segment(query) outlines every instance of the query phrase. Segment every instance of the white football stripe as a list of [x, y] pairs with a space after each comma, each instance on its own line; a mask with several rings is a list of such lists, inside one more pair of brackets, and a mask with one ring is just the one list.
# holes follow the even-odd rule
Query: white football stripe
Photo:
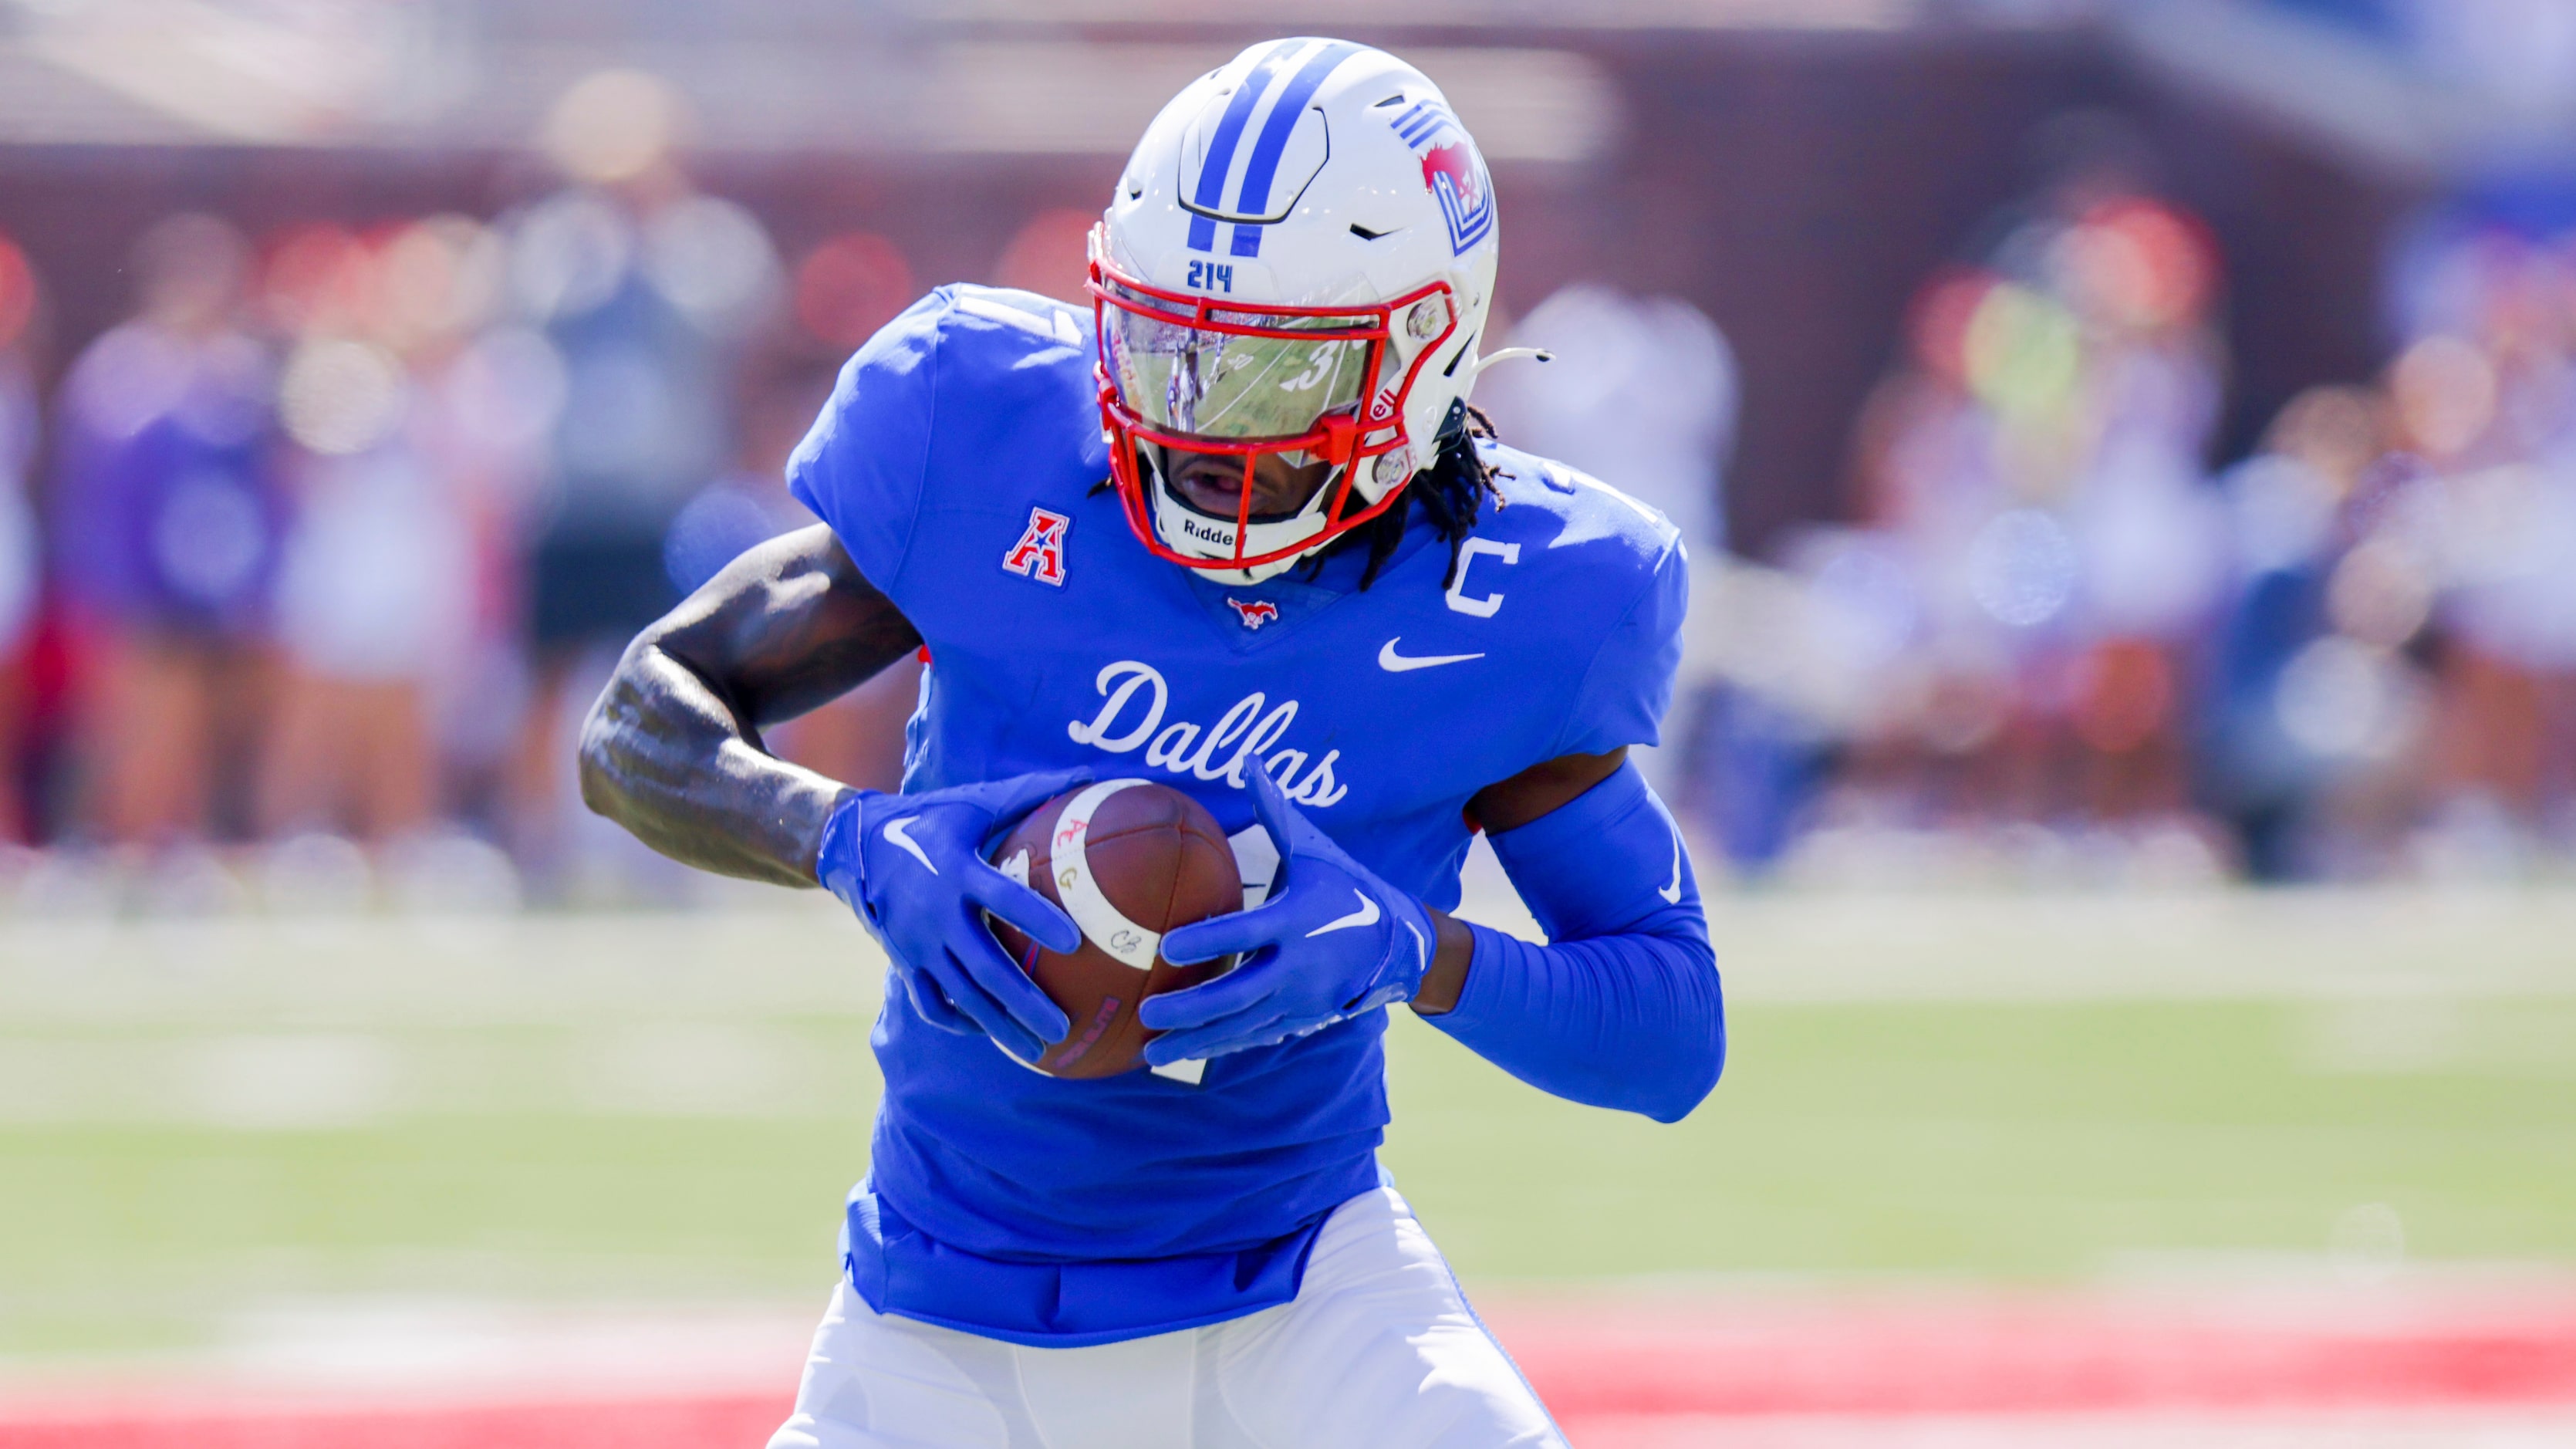
[[1204, 1059], [1192, 1058], [1150, 1067], [1150, 1071], [1155, 1075], [1194, 1086], [1200, 1085], [1207, 1064]]
[[1104, 895], [1089, 866], [1086, 849], [1089, 820], [1103, 802], [1124, 789], [1149, 782], [1129, 777], [1091, 784], [1063, 808], [1050, 841], [1050, 863], [1061, 904], [1086, 937], [1114, 959], [1140, 971], [1149, 971], [1159, 951], [1160, 935], [1129, 920]]
[[1257, 822], [1227, 837], [1237, 864], [1244, 891], [1243, 909], [1250, 910], [1266, 900], [1277, 873], [1280, 858], [1276, 845], [1265, 828]]

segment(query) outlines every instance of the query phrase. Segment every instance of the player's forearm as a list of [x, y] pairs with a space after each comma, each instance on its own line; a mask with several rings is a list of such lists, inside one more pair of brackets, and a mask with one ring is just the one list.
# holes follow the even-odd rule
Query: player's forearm
[[1433, 958], [1420, 986], [1409, 1004], [1417, 1013], [1434, 1016], [1452, 1010], [1458, 1002], [1473, 955], [1474, 938], [1467, 924], [1435, 909], [1430, 911], [1437, 936]]
[[633, 642], [585, 724], [579, 753], [584, 801], [666, 855], [713, 872], [798, 887], [815, 885], [814, 862], [824, 823], [845, 786], [766, 753], [758, 730], [816, 707], [857, 686], [923, 642], [896, 606], [864, 578], [831, 532], [819, 525], [781, 536], [747, 551]]
[[1723, 1072], [1725, 1037], [1718, 976], [1706, 944], [1641, 932], [1539, 946], [1482, 926], [1472, 927], [1474, 957], [1455, 1008], [1428, 1020], [1520, 1080], [1572, 1101], [1639, 1113], [1664, 1123], [1679, 1120], [1705, 1098]]
[[[1597, 754], [1577, 753], [1545, 761], [1478, 793], [1468, 804], [1468, 815], [1484, 828], [1502, 835], [1531, 824], [1575, 802], [1620, 770], [1626, 759], [1625, 747]], [[1438, 937], [1432, 961], [1411, 1004], [1416, 1011], [1429, 1016], [1453, 1009], [1461, 995], [1473, 950], [1473, 938], [1466, 925], [1434, 909], [1431, 914]]]
[[1442, 1011], [1427, 976], [1416, 1006], [1438, 1027], [1527, 1082], [1570, 1099], [1676, 1121], [1705, 1097], [1722, 1071], [1726, 1045], [1720, 984], [1694, 882], [1670, 822], [1632, 769], [1625, 769], [1535, 823], [1490, 836], [1498, 856], [1553, 944], [1537, 946], [1480, 926], [1443, 921], [1439, 959], [1466, 958]]
[[822, 827], [846, 786], [765, 753], [752, 729], [704, 679], [667, 653], [650, 634], [632, 645], [585, 723], [579, 752], [584, 802], [666, 856], [715, 873], [797, 887], [816, 885], [813, 866]]

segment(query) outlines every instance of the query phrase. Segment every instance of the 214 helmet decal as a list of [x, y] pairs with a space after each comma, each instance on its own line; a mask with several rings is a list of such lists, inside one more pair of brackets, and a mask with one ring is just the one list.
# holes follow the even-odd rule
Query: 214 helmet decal
[[[1411, 478], [1438, 456], [1440, 429], [1470, 390], [1494, 273], [1494, 205], [1482, 161], [1435, 86], [1386, 53], [1340, 42], [1289, 39], [1255, 46], [1182, 92], [1149, 127], [1090, 246], [1089, 283], [1099, 329], [1098, 389], [1115, 485], [1135, 533], [1157, 556], [1243, 584], [1271, 577], [1390, 508]], [[1172, 457], [1191, 454], [1237, 459], [1242, 481], [1229, 514], [1196, 508], [1172, 486]], [[1252, 477], [1263, 457], [1326, 470], [1321, 484], [1292, 514], [1254, 515]]]

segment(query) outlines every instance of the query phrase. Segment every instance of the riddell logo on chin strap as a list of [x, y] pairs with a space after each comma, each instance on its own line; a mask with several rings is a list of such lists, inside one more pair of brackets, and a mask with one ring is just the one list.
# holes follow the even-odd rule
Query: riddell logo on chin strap
[[1226, 526], [1206, 523], [1185, 514], [1181, 519], [1182, 530], [1186, 536], [1196, 541], [1217, 546], [1231, 552], [1236, 547], [1234, 529]]
[[1064, 542], [1069, 526], [1069, 517], [1043, 508], [1032, 508], [1028, 525], [1018, 541], [1005, 555], [1001, 565], [1005, 570], [1051, 586], [1062, 586], [1065, 580]]

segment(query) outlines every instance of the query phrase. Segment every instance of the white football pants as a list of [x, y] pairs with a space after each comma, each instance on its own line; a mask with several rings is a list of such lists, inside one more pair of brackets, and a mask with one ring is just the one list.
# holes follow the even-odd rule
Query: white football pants
[[1031, 1348], [876, 1313], [843, 1280], [814, 1339], [793, 1414], [768, 1449], [1402, 1449], [1565, 1449], [1565, 1442], [1530, 1388], [1466, 1303], [1446, 1262], [1396, 1192], [1380, 1187], [1336, 1208], [1315, 1241], [1297, 1299], [1229, 1322], [1094, 1347]]

